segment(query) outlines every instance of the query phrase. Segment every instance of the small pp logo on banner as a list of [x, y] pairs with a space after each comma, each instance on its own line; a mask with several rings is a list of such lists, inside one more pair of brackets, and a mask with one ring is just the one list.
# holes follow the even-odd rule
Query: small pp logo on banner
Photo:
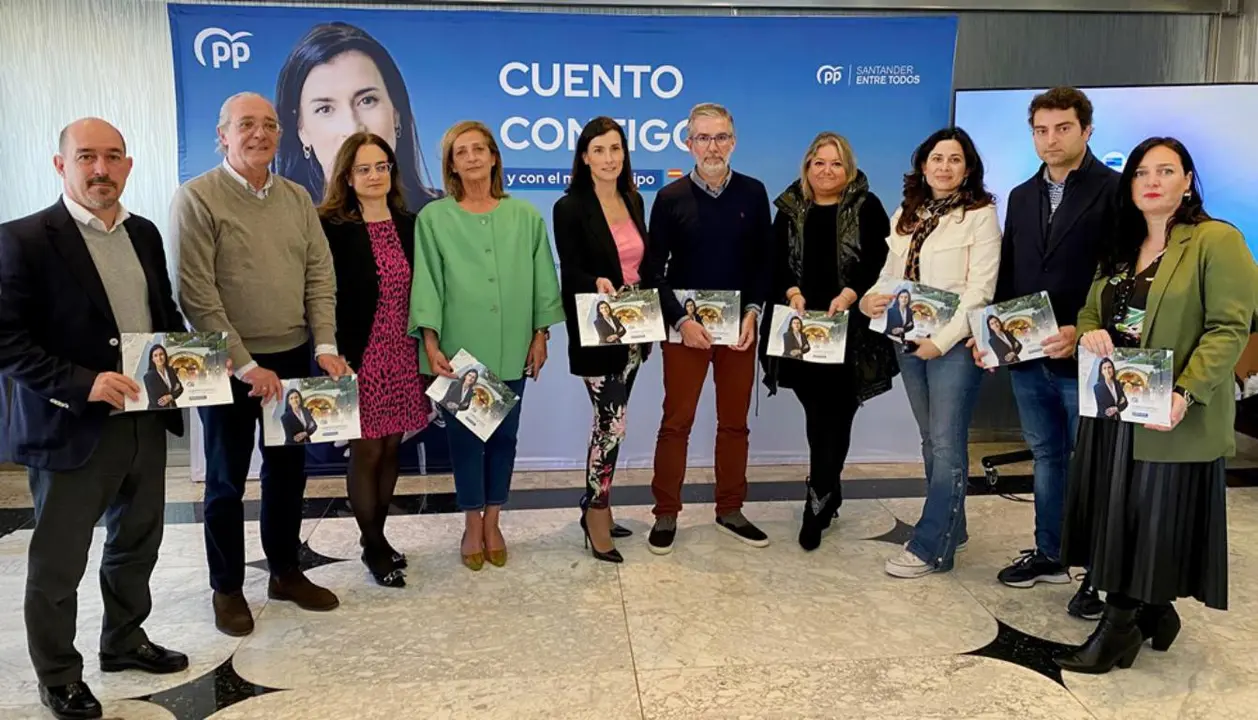
[[822, 85], [836, 85], [842, 83], [844, 76], [844, 66], [822, 65], [816, 70], [816, 81]]
[[[233, 34], [221, 28], [209, 27], [200, 31], [194, 39], [194, 53], [199, 64], [217, 69], [230, 61], [232, 69], [237, 69], [251, 58], [251, 48], [242, 38], [253, 36], [251, 32], [243, 31]], [[210, 58], [208, 65], [204, 52], [206, 41], [215, 37], [220, 37], [224, 39], [209, 42]]]

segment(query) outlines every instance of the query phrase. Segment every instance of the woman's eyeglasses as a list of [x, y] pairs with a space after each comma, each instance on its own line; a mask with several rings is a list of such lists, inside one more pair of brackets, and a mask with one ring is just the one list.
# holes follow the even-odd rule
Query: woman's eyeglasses
[[384, 162], [371, 165], [356, 165], [352, 167], [352, 171], [355, 176], [362, 177], [366, 177], [374, 171], [383, 174], [389, 174], [393, 166], [392, 163]]

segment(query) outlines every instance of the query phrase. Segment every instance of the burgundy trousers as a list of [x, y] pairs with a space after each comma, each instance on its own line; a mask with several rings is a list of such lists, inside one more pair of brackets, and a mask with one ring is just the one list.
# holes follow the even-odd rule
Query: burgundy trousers
[[710, 364], [713, 368], [716, 393], [717, 426], [715, 452], [716, 512], [718, 516], [740, 509], [745, 499], [747, 486], [746, 475], [749, 441], [748, 416], [755, 377], [756, 357], [755, 347], [739, 352], [728, 346], [714, 346], [707, 350], [693, 349], [678, 343], [663, 342], [662, 349], [664, 387], [663, 416], [655, 450], [652, 488], [655, 504], [653, 511], [656, 516], [676, 516], [682, 508], [681, 491], [685, 474], [689, 437]]

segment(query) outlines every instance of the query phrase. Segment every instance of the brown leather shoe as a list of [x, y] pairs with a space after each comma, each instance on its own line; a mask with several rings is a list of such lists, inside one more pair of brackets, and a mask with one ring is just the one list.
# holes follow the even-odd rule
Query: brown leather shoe
[[294, 571], [281, 576], [271, 575], [268, 586], [268, 597], [275, 600], [293, 602], [304, 610], [320, 612], [332, 610], [339, 606], [339, 599], [330, 591], [314, 584], [301, 571]]
[[215, 623], [218, 630], [229, 636], [238, 637], [249, 635], [254, 630], [254, 621], [246, 599], [241, 592], [227, 594], [214, 591], [212, 601], [215, 617]]

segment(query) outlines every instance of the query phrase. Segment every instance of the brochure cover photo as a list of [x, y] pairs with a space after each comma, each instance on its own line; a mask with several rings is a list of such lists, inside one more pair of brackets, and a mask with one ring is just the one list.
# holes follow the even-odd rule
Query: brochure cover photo
[[907, 344], [913, 341], [929, 338], [942, 327], [952, 320], [959, 306], [959, 298], [957, 294], [906, 280], [884, 277], [876, 283], [877, 292], [893, 296], [882, 316], [871, 320], [870, 329], [875, 332], [884, 334], [893, 341]]
[[1139, 424], [1170, 425], [1173, 385], [1173, 351], [1160, 349], [1116, 348], [1111, 356], [1097, 356], [1081, 346], [1078, 351], [1079, 379], [1079, 404], [1081, 416], [1110, 419]]
[[802, 316], [788, 306], [774, 305], [770, 334], [767, 345], [767, 355], [823, 364], [840, 364], [844, 361], [849, 313], [844, 311], [828, 317], [824, 311], [806, 311]]
[[125, 411], [161, 410], [229, 404], [233, 401], [230, 383], [226, 334], [213, 332], [197, 333], [122, 333], [121, 349], [123, 373], [140, 385], [138, 400], [126, 399]]
[[344, 376], [338, 379], [323, 376], [282, 380], [283, 391], [280, 398], [263, 404], [264, 445], [269, 446], [301, 445], [359, 439], [361, 434], [357, 378], [353, 376]]
[[1044, 357], [1042, 344], [1044, 340], [1057, 334], [1058, 326], [1047, 293], [1042, 292], [987, 306], [970, 314], [971, 328], [977, 347], [984, 352], [984, 366], [988, 368], [1014, 364]]
[[487, 441], [518, 401], [518, 397], [510, 388], [465, 350], [461, 350], [449, 360], [456, 378], [437, 377], [430, 385], [426, 393], [441, 409], [453, 415], [483, 441]]
[[639, 289], [620, 292], [613, 296], [594, 293], [575, 294], [575, 300], [581, 346], [589, 346], [650, 343], [665, 340], [665, 327], [658, 292], [654, 289]]
[[[711, 334], [713, 345], [737, 345], [740, 336], [742, 315], [739, 291], [699, 290], [674, 290], [675, 297], [682, 306], [687, 318], [697, 321]], [[668, 331], [668, 341], [674, 343], [682, 343], [680, 332], [670, 327]]]

